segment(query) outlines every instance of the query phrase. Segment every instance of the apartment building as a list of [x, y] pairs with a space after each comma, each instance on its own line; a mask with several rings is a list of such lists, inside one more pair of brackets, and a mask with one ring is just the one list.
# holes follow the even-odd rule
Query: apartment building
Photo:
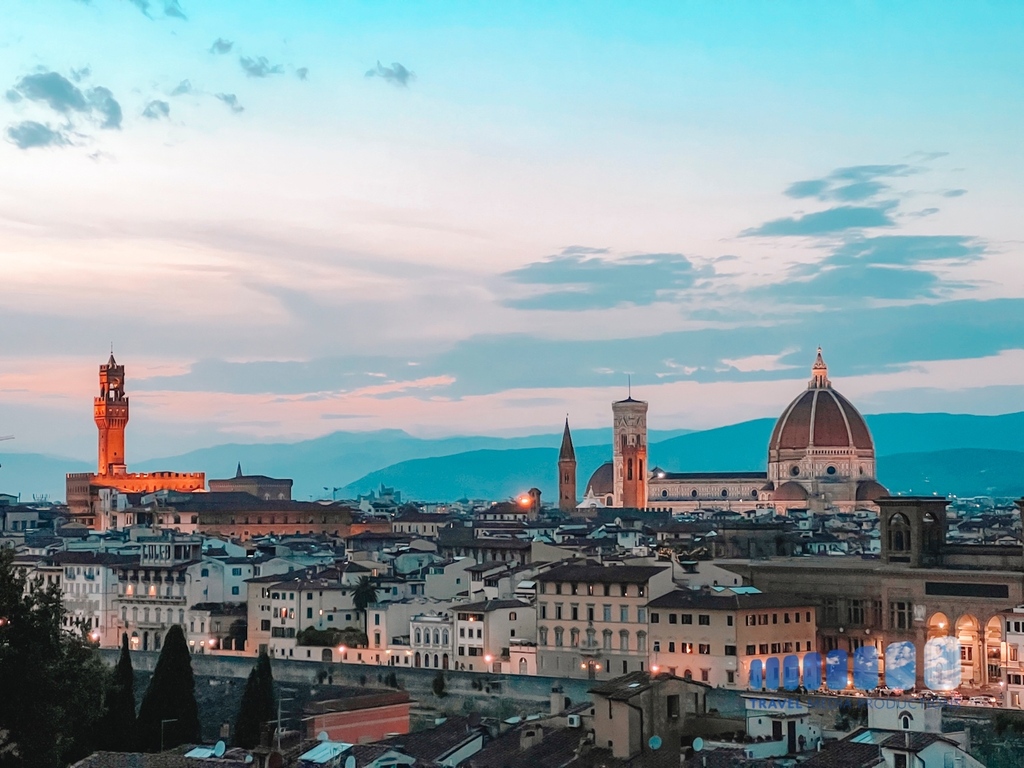
[[451, 609], [455, 614], [455, 632], [454, 643], [456, 648], [455, 661], [458, 669], [473, 671], [491, 671], [497, 673], [502, 672], [502, 662], [508, 663], [510, 643], [514, 640], [533, 640], [536, 624], [536, 610], [534, 606], [516, 599], [490, 599], [471, 603], [452, 605]]
[[453, 611], [448, 610], [433, 610], [417, 613], [409, 618], [410, 646], [413, 656], [413, 666], [420, 667], [448, 669], [454, 656], [454, 639], [455, 631]]
[[1024, 708], [1024, 658], [1020, 652], [1024, 645], [1024, 605], [1003, 612], [1000, 616], [1002, 623], [1002, 671], [1004, 707], [1019, 709]]
[[105, 646], [120, 644], [122, 627], [117, 620], [117, 602], [119, 594], [118, 568], [137, 564], [139, 559], [108, 553], [75, 551], [57, 553], [46, 560], [47, 564], [60, 569], [61, 576], [59, 581], [65, 610], [64, 624], [68, 629], [80, 628], [86, 632], [92, 641]]
[[796, 655], [802, 661], [804, 655], [816, 649], [815, 607], [808, 601], [793, 597], [762, 594], [747, 586], [714, 590], [675, 590], [648, 602], [650, 662], [652, 672], [662, 671], [715, 686], [741, 689], [746, 687], [750, 662], [759, 658], [763, 665], [768, 657]]
[[674, 590], [671, 568], [667, 566], [602, 565], [589, 561], [584, 563], [561, 565], [538, 575], [535, 580], [539, 588], [537, 598], [537, 673], [541, 675], [607, 679], [647, 669], [649, 654], [648, 602]]

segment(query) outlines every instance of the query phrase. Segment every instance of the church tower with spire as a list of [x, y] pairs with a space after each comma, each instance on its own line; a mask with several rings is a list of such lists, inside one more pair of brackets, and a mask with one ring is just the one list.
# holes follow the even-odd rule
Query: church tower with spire
[[125, 380], [125, 367], [117, 364], [112, 352], [108, 362], [99, 368], [100, 394], [94, 400], [94, 419], [99, 432], [98, 463], [97, 474], [102, 475], [122, 475], [126, 473], [125, 447], [125, 431], [129, 418], [129, 402], [124, 390]]
[[568, 418], [566, 418], [558, 462], [559, 484], [559, 507], [560, 511], [571, 513], [577, 508], [577, 463], [568, 422]]

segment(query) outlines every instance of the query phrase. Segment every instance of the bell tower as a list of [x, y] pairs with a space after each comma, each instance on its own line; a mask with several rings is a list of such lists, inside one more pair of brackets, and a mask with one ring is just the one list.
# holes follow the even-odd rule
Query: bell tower
[[613, 403], [613, 506], [642, 509], [648, 506], [647, 457], [647, 402], [635, 400], [630, 395], [627, 399]]
[[576, 509], [577, 501], [577, 463], [568, 422], [568, 417], [566, 419], [558, 461], [559, 483], [559, 510], [565, 512], [571, 512]]
[[124, 391], [125, 379], [125, 367], [117, 364], [112, 352], [108, 362], [99, 368], [100, 395], [94, 399], [94, 420], [99, 430], [98, 463], [98, 475], [122, 475], [126, 473], [125, 450], [125, 430], [129, 417], [129, 401]]

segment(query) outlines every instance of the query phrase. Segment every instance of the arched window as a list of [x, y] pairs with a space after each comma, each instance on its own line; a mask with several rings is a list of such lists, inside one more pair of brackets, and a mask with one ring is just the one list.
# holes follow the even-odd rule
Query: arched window
[[548, 642], [548, 631], [547, 627], [541, 627], [539, 630], [539, 640], [541, 646], [547, 646]]
[[606, 650], [612, 650], [612, 642], [613, 632], [607, 629], [603, 631], [603, 648]]
[[570, 640], [572, 648], [579, 647], [580, 633], [578, 629], [572, 628], [570, 634]]
[[440, 633], [438, 629], [434, 629], [433, 634], [433, 641], [434, 645], [440, 645]]
[[626, 630], [620, 630], [620, 651], [629, 651], [629, 632]]
[[900, 717], [900, 725], [903, 730], [910, 730], [912, 719], [911, 715], [908, 713], [903, 713]]
[[633, 480], [633, 462], [632, 458], [627, 460], [627, 480]]
[[521, 657], [519, 660], [519, 674], [523, 675], [527, 674], [527, 662], [525, 657]]
[[642, 653], [647, 651], [647, 636], [646, 632], [641, 631], [637, 633], [637, 651]]
[[418, 627], [415, 631], [415, 640], [416, 644], [421, 644], [422, 640], [421, 635], [421, 631]]
[[562, 627], [557, 627], [554, 629], [555, 641], [555, 647], [562, 647], [564, 643], [563, 644], [564, 631]]
[[517, 620], [517, 616], [516, 612], [510, 612], [509, 616], [509, 620], [511, 621], [515, 621]]
[[445, 629], [442, 634], [443, 638], [443, 643], [445, 646], [449, 645], [449, 633], [447, 629]]
[[592, 628], [588, 628], [586, 631], [586, 644], [588, 648], [594, 648], [596, 645], [596, 630]]

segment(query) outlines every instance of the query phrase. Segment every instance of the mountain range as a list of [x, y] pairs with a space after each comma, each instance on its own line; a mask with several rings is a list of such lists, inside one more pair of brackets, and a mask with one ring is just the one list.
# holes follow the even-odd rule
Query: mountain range
[[[447, 500], [462, 498], [507, 498], [536, 485], [548, 499], [555, 497], [555, 467], [561, 432], [521, 437], [464, 436], [435, 439], [417, 438], [397, 429], [368, 432], [340, 432], [296, 443], [223, 444], [184, 454], [130, 464], [132, 471], [206, 471], [208, 478], [232, 476], [239, 462], [246, 473], [294, 478], [294, 498], [349, 498], [385, 485], [399, 488], [408, 499]], [[876, 444], [879, 478], [892, 492], [1011, 496], [1024, 495], [1024, 412], [993, 416], [895, 413], [866, 416]], [[671, 471], [753, 471], [765, 469], [768, 439], [775, 420], [764, 418], [704, 431], [650, 431], [650, 464]], [[63, 498], [63, 473], [92, 470], [92, 464], [48, 455], [0, 453], [0, 492]], [[611, 429], [584, 429], [573, 433], [579, 468], [578, 490], [581, 497], [592, 472], [611, 456]]]

